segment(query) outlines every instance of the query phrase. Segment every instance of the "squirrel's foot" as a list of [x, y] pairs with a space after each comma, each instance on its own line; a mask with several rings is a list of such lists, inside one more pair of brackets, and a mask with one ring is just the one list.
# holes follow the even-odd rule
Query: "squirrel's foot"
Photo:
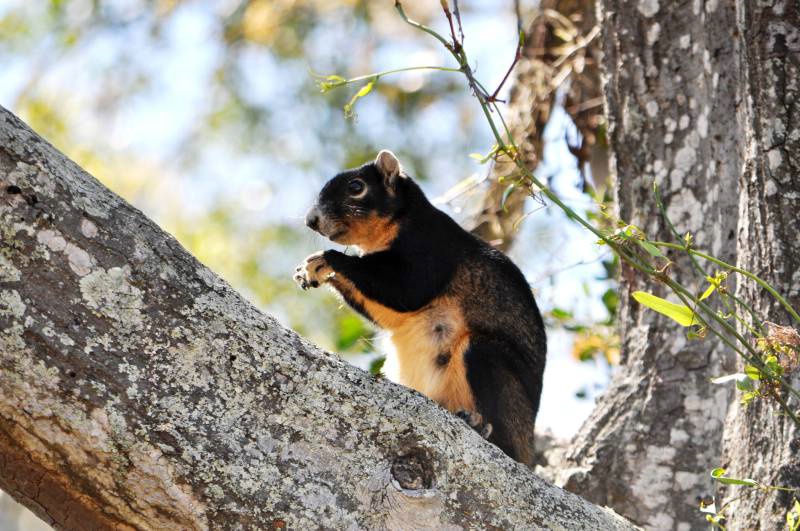
[[295, 269], [294, 280], [302, 289], [315, 288], [324, 283], [333, 275], [333, 270], [324, 258], [324, 251], [320, 251], [310, 255]]
[[485, 439], [489, 438], [492, 432], [492, 424], [484, 421], [482, 415], [476, 411], [460, 410], [455, 414], [476, 431]]

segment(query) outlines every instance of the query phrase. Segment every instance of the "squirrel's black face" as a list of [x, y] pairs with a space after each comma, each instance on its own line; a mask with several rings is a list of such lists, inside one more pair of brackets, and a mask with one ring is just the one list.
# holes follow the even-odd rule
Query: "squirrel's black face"
[[346, 245], [356, 245], [366, 252], [371, 252], [388, 247], [397, 235], [397, 214], [401, 207], [401, 199], [398, 194], [398, 186], [401, 180], [406, 178], [401, 171], [399, 161], [390, 151], [384, 150], [379, 153], [375, 161], [356, 169], [346, 171], [337, 175], [327, 182], [320, 192], [315, 206], [311, 208], [306, 216], [306, 225], [335, 242]]

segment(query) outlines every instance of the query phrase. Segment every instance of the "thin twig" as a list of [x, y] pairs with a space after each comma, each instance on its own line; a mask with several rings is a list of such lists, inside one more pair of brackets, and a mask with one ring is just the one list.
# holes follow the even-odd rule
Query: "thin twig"
[[448, 190], [442, 195], [433, 199], [432, 203], [435, 205], [449, 204], [456, 199], [465, 194], [471, 191], [490, 178], [486, 172], [483, 177], [479, 178], [473, 175], [463, 180]]
[[453, 0], [454, 6], [453, 12], [456, 18], [460, 36], [460, 42], [463, 48], [464, 38], [463, 28], [461, 20], [458, 0]]
[[455, 53], [459, 53], [461, 50], [461, 44], [456, 36], [456, 34], [451, 13], [449, 9], [448, 3], [446, 0], [442, 0], [441, 5], [449, 24], [451, 34], [453, 50]]
[[487, 98], [487, 101], [491, 103], [499, 101], [505, 103], [505, 101], [497, 99], [497, 96], [500, 91], [510, 75], [516, 65], [520, 59], [522, 55], [522, 42], [518, 42], [518, 43], [514, 59], [502, 80], [492, 95]]

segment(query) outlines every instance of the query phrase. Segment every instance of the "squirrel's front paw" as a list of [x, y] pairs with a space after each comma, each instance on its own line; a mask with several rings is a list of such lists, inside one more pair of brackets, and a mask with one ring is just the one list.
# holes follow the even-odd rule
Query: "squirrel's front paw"
[[333, 275], [333, 271], [325, 259], [323, 250], [308, 256], [295, 270], [294, 280], [302, 289], [315, 288], [324, 283]]
[[476, 431], [485, 439], [489, 438], [492, 432], [492, 427], [491, 423], [485, 422], [481, 414], [475, 411], [460, 410], [455, 414]]

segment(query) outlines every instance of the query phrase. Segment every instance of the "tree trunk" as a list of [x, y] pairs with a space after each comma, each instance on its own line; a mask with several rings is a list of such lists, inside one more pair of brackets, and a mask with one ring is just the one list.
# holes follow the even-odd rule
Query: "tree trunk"
[[525, 527], [631, 529], [621, 518], [545, 482], [483, 440], [464, 423], [419, 394], [363, 372], [314, 347], [254, 308], [150, 221], [71, 162], [0, 107], [0, 452], [0, 487], [55, 527], [69, 529], [147, 529], [398, 528]]
[[[744, 133], [742, 149], [744, 158], [740, 182], [738, 245], [738, 266], [756, 274], [777, 288], [795, 308], [800, 308], [800, 134], [797, 129], [800, 110], [800, 9], [796, 2], [762, 2], [757, 4], [740, 0], [737, 4], [737, 28], [741, 36], [740, 71], [740, 123]], [[774, 401], [759, 399], [744, 407], [737, 403], [732, 404], [725, 431], [725, 452], [723, 463], [732, 477], [749, 477], [763, 484], [800, 489], [800, 432]], [[766, 493], [753, 489], [732, 488], [723, 502], [744, 494], [725, 511], [728, 516], [728, 529], [779, 529], [785, 526], [785, 518], [794, 498], [800, 499], [800, 494], [781, 491]], [[799, 327], [781, 306], [765, 292], [749, 281], [740, 281], [737, 292], [766, 320], [781, 325]], [[789, 377], [795, 389], [800, 389], [800, 373], [795, 362], [794, 371]], [[784, 394], [794, 411], [800, 411], [800, 403]]]
[[[668, 215], [680, 233], [691, 232], [696, 245], [726, 260], [734, 259], [740, 135], [736, 121], [736, 90], [737, 74], [734, 9], [725, 2], [685, 3], [607, 0], [601, 6], [603, 37], [606, 106], [620, 219], [640, 227], [652, 238], [675, 240], [659, 211], [653, 194], [653, 182], [659, 186]], [[708, 471], [718, 463], [725, 412], [732, 395], [729, 387], [709, 385], [709, 378], [730, 372], [733, 356], [711, 339], [702, 342], [688, 341], [684, 328], [632, 300], [631, 292], [642, 289], [666, 297], [666, 288], [649, 281], [622, 264], [620, 311], [622, 357], [621, 368], [565, 455], [569, 469], [562, 472], [561, 481], [567, 488], [597, 503], [609, 505], [638, 524], [653, 529], [703, 529], [706, 525], [697, 503], [715, 492]], [[680, 280], [701, 279], [683, 256], [670, 256], [676, 263], [668, 272]]]

